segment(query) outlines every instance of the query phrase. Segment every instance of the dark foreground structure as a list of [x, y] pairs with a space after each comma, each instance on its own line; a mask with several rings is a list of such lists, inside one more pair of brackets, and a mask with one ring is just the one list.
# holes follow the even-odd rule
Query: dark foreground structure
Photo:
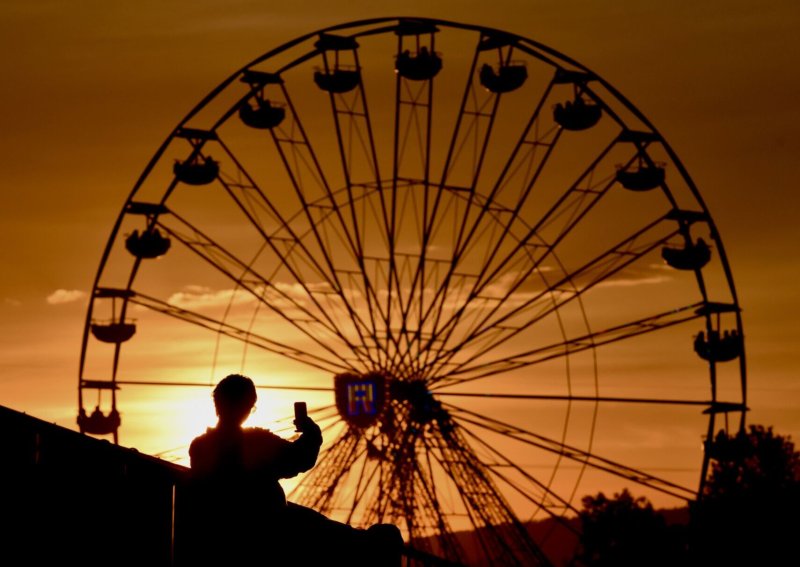
[[[187, 496], [190, 477], [189, 469], [57, 426], [0, 406], [0, 564], [5, 565], [154, 566], [182, 566], [196, 563], [189, 548], [191, 541], [186, 526], [191, 525]], [[402, 565], [438, 567], [449, 564], [407, 548], [403, 552]], [[354, 549], [348, 564], [370, 564], [367, 549]], [[269, 561], [268, 548], [286, 543], [270, 542], [265, 540], [265, 565], [278, 565]], [[319, 564], [302, 559], [302, 549], [293, 565]]]

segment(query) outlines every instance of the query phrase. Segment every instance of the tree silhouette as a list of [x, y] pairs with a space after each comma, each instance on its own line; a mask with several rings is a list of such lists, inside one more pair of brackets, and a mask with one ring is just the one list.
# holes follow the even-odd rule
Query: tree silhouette
[[644, 497], [635, 497], [626, 489], [609, 499], [601, 492], [594, 496], [587, 496], [582, 499], [583, 509], [580, 513], [582, 532], [579, 548], [570, 565], [574, 567], [592, 566], [597, 567], [622, 567], [646, 565], [656, 567], [681, 564], [685, 553], [683, 543], [685, 538], [679, 526], [668, 526], [663, 516], [654, 510], [652, 504]]
[[693, 505], [692, 514], [693, 532], [692, 551], [697, 564], [747, 564], [760, 565], [786, 562], [797, 553], [795, 541], [800, 531], [800, 455], [789, 437], [775, 434], [771, 428], [752, 424], [748, 429], [732, 436], [720, 431], [708, 446], [712, 461], [711, 472], [698, 502]]
[[571, 567], [607, 567], [687, 565], [720, 566], [795, 564], [799, 554], [796, 543], [800, 530], [800, 455], [790, 437], [774, 433], [771, 427], [752, 425], [748, 429], [732, 435], [720, 431], [707, 445], [711, 462], [710, 472], [698, 501], [691, 504], [691, 534], [679, 525], [668, 526], [663, 516], [643, 497], [634, 497], [627, 489], [609, 498], [602, 493], [582, 498], [583, 508], [579, 515], [583, 528], [578, 551], [570, 563]]

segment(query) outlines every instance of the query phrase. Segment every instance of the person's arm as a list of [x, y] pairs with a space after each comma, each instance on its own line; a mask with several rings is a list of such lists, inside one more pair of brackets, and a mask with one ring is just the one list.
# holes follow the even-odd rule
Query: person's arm
[[307, 417], [298, 425], [302, 433], [299, 438], [292, 442], [287, 441], [280, 458], [279, 471], [280, 478], [291, 478], [302, 472], [310, 470], [316, 463], [322, 441], [321, 429], [312, 419]]

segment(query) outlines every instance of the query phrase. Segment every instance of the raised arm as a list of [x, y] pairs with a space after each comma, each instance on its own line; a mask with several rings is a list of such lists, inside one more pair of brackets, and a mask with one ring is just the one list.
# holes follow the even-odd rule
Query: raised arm
[[302, 472], [308, 471], [315, 465], [322, 442], [321, 428], [310, 418], [306, 417], [298, 426], [302, 433], [299, 438], [292, 442], [287, 441], [277, 465], [280, 479], [293, 477]]

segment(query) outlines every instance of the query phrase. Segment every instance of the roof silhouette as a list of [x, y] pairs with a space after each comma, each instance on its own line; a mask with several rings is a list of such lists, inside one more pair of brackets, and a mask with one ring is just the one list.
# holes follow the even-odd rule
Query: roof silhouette
[[18, 562], [37, 565], [62, 564], [76, 560], [81, 565], [173, 565], [176, 553], [174, 505], [177, 485], [188, 479], [189, 469], [61, 427], [10, 409], [0, 406], [0, 441], [2, 449], [0, 480], [0, 497], [2, 501], [0, 527], [4, 542], [0, 549], [0, 563], [11, 564]]
[[[187, 523], [181, 513], [186, 484], [190, 478], [190, 469], [53, 424], [0, 405], [0, 543], [0, 564], [107, 566], [177, 566], [189, 564], [187, 550], [182, 548], [182, 529]], [[443, 567], [454, 564], [408, 547], [402, 553], [420, 566]]]

